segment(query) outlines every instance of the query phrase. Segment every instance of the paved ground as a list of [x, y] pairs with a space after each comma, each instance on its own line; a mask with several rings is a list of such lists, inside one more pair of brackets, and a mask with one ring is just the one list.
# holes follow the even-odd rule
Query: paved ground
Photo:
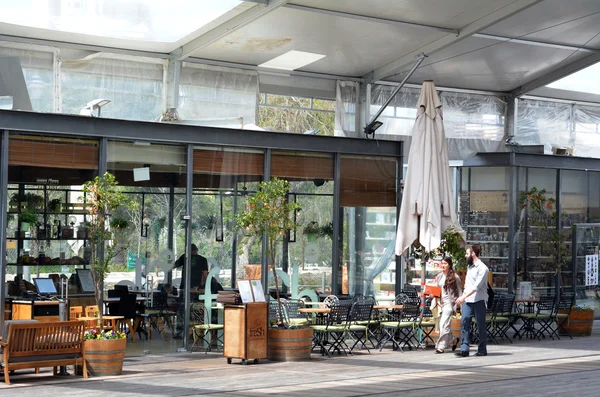
[[487, 357], [456, 358], [451, 354], [435, 355], [432, 350], [397, 352], [387, 350], [370, 354], [358, 353], [351, 357], [339, 356], [327, 359], [315, 354], [311, 361], [299, 363], [262, 363], [243, 366], [237, 360], [228, 366], [225, 359], [214, 353], [181, 353], [165, 355], [150, 355], [126, 358], [123, 376], [83, 379], [77, 376], [54, 378], [48, 370], [39, 375], [31, 373], [20, 373], [11, 377], [12, 385], [0, 384], [0, 396], [116, 396], [220, 396], [224, 397], [269, 395], [338, 397], [345, 396], [439, 396], [484, 397], [512, 395], [521, 397], [575, 395], [579, 397], [600, 395], [600, 322], [596, 321], [593, 336], [570, 339], [533, 341], [526, 340], [489, 346]]

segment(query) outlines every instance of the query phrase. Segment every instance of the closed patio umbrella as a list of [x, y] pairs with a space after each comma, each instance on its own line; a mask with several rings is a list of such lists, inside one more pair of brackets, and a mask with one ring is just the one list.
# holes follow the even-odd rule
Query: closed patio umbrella
[[464, 232], [458, 223], [454, 205], [446, 140], [444, 129], [441, 103], [436, 91], [433, 81], [424, 81], [417, 105], [417, 116], [412, 133], [412, 141], [408, 157], [408, 165], [399, 218], [395, 251], [399, 256], [417, 239], [427, 252], [432, 251], [440, 246], [442, 234], [447, 227], [452, 226], [464, 236]]

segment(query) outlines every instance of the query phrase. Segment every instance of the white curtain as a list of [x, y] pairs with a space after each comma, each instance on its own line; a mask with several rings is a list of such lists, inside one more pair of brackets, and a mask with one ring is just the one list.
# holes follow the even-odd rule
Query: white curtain
[[98, 54], [79, 60], [64, 60], [60, 62], [61, 76], [61, 91], [62, 113], [78, 114], [82, 107], [94, 99], [109, 99], [110, 103], [101, 108], [101, 117], [146, 121], [156, 121], [163, 111], [165, 61], [157, 59], [149, 59], [140, 57], [122, 56], [107, 54]]
[[521, 99], [518, 104], [518, 111], [517, 130], [513, 142], [523, 145], [538, 144], [543, 144], [545, 154], [551, 154], [553, 146], [573, 148], [577, 157], [589, 157], [600, 158], [600, 107], [585, 105], [529, 99]]
[[[441, 91], [440, 96], [443, 107], [444, 125], [446, 133], [449, 156], [449, 160], [463, 160], [473, 156], [479, 152], [489, 152], [504, 151], [504, 122], [505, 104], [500, 98], [493, 96]], [[404, 158], [407, 159], [411, 141], [410, 137], [416, 116], [416, 107], [420, 89], [404, 87], [398, 92], [379, 118], [385, 124], [376, 131], [376, 136], [380, 139], [404, 141]], [[395, 87], [387, 85], [374, 85], [371, 92], [371, 105], [369, 110], [372, 117], [390, 96]]]
[[178, 112], [180, 120], [204, 121], [197, 124], [235, 127], [239, 128], [249, 124], [256, 124], [257, 120], [258, 98], [258, 77], [256, 72], [189, 63], [183, 62], [180, 80], [180, 95]]
[[53, 65], [54, 49], [50, 47], [46, 47], [41, 50], [40, 46], [20, 45], [18, 46], [13, 43], [4, 42], [0, 42], [0, 56], [18, 57], [22, 68], [33, 111], [40, 112], [53, 112], [55, 108], [54, 99], [54, 78]]
[[360, 137], [360, 131], [356, 132], [356, 121], [359, 97], [359, 83], [350, 81], [337, 81], [336, 86], [336, 102], [334, 136], [351, 137]]

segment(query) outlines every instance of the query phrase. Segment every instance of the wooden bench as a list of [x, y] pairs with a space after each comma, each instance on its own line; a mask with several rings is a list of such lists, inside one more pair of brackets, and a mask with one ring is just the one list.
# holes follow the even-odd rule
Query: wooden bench
[[57, 375], [57, 368], [60, 366], [81, 364], [83, 368], [83, 377], [87, 379], [87, 370], [84, 349], [84, 321], [43, 322], [29, 321], [6, 321], [7, 325], [3, 340], [0, 343], [3, 353], [2, 365], [4, 372], [5, 383], [10, 385], [9, 372], [20, 369], [34, 368], [38, 374], [40, 367], [53, 367], [53, 374]]

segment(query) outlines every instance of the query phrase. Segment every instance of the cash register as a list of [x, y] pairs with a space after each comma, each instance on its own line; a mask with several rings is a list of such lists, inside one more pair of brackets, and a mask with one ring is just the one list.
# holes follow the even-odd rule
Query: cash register
[[59, 302], [56, 298], [57, 292], [54, 282], [51, 278], [34, 278], [33, 280], [36, 287], [37, 293], [29, 296], [30, 299], [20, 299], [12, 301], [12, 320], [27, 319], [34, 319], [40, 321], [60, 321], [59, 308]]

